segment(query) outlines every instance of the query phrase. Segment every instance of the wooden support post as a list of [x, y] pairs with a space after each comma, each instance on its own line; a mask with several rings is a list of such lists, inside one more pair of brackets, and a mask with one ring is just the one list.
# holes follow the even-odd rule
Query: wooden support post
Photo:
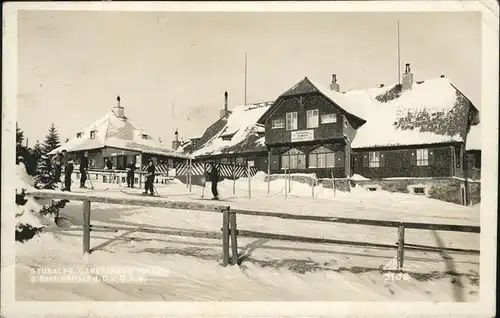
[[289, 168], [288, 173], [288, 191], [290, 194], [291, 190], [291, 173]]
[[268, 154], [268, 169], [267, 178], [268, 176], [267, 185], [267, 193], [269, 196], [270, 192], [270, 187], [271, 167], [271, 152], [269, 149]]
[[315, 195], [314, 194], [315, 180], [316, 179], [312, 179], [312, 197], [314, 198]]
[[233, 185], [233, 196], [235, 193], [235, 176], [236, 164], [234, 160], [233, 162], [232, 169]]
[[332, 170], [331, 174], [332, 178], [332, 187], [334, 196], [336, 196], [336, 192], [335, 181], [333, 169]]
[[189, 167], [188, 163], [188, 159], [187, 158], [185, 162], [186, 166], [186, 187], [187, 189], [189, 187], [188, 182], [189, 172], [188, 165]]
[[142, 153], [140, 153], [139, 164], [139, 188], [143, 187], [142, 186], [142, 161], [143, 163]]
[[405, 228], [404, 224], [401, 224], [398, 228], [398, 246], [397, 255], [398, 265], [398, 269], [402, 269], [403, 267], [404, 253], [404, 244]]
[[91, 207], [91, 202], [88, 200], [84, 200], [83, 203], [83, 253], [85, 254], [89, 252], [90, 248], [90, 229]]
[[251, 197], [251, 170], [249, 164], [247, 168], [248, 180], [248, 193], [250, 199]]
[[237, 232], [236, 217], [236, 213], [231, 213], [229, 210], [230, 224], [230, 235], [231, 239], [232, 259], [232, 265], [237, 265], [238, 263], [238, 257], [237, 236]]
[[193, 192], [192, 191], [192, 159], [189, 159], [189, 193]]
[[223, 246], [223, 266], [227, 266], [229, 263], [229, 209], [224, 209], [223, 212], [223, 224], [222, 228]]
[[287, 188], [287, 170], [288, 169], [284, 168], [284, 182], [285, 182], [284, 186], [285, 198], [287, 198], [288, 191]]

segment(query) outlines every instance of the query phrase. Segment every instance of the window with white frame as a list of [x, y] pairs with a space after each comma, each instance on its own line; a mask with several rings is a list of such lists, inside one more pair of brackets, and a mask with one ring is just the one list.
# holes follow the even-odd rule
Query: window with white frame
[[332, 113], [328, 114], [322, 114], [321, 117], [321, 124], [336, 123], [337, 121], [337, 117], [335, 113]]
[[284, 118], [277, 118], [272, 120], [272, 129], [276, 129], [285, 128], [285, 122]]
[[93, 131], [90, 131], [90, 137], [91, 139], [95, 139], [95, 130], [91, 130]]
[[312, 150], [309, 154], [309, 165], [308, 163], [309, 168], [321, 168], [334, 167], [335, 163], [335, 156], [333, 151], [322, 146]]
[[81, 138], [82, 137], [82, 133], [80, 132], [77, 133], [77, 138]]
[[146, 134], [141, 134], [141, 138], [145, 140], [149, 139], [148, 138], [148, 135]]
[[428, 149], [417, 149], [416, 154], [417, 159], [416, 160], [417, 166], [425, 166], [429, 165]]
[[286, 113], [286, 130], [296, 130], [297, 128], [297, 112], [289, 112], [291, 113]]
[[317, 128], [319, 125], [319, 113], [318, 109], [313, 109], [315, 110], [307, 110], [306, 114], [307, 122], [307, 128]]
[[293, 148], [281, 155], [281, 165], [282, 169], [305, 169], [305, 162], [306, 158], [304, 153], [297, 149]]
[[369, 155], [369, 167], [372, 168], [380, 167], [380, 152], [370, 152]]

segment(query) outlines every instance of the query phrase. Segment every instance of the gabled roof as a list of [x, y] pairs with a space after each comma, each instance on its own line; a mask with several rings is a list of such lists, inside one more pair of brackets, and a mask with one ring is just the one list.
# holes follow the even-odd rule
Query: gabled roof
[[[267, 149], [264, 143], [265, 138], [257, 135], [263, 129], [255, 124], [263, 113], [271, 107], [272, 102], [262, 103], [235, 107], [229, 115], [219, 119], [207, 129], [198, 143], [193, 147], [192, 156], [199, 156], [214, 155], [231, 152], [247, 152], [266, 151]], [[224, 136], [227, 137], [233, 135], [231, 140], [224, 140], [220, 137]]]
[[[276, 101], [275, 105], [278, 107], [278, 100], [285, 97], [305, 94], [310, 93], [319, 93], [321, 94], [333, 103], [343, 112], [349, 117], [354, 118], [359, 121], [363, 124], [365, 120], [360, 114], [356, 113], [356, 108], [352, 106], [350, 101], [344, 98], [343, 94], [329, 89], [322, 86], [320, 81], [314, 81], [307, 77], [296, 84], [284, 93], [279, 96]], [[275, 107], [271, 107], [258, 121], [259, 124], [264, 124], [267, 119], [271, 116], [275, 109]]]
[[390, 85], [386, 87], [352, 91], [345, 93], [343, 97], [347, 100], [354, 111], [368, 121], [359, 128], [352, 143], [352, 148], [360, 148], [394, 146], [442, 143], [453, 142], [464, 142], [468, 116], [470, 109], [477, 111], [470, 101], [457, 89], [452, 85], [449, 79], [442, 77], [414, 83], [411, 90], [402, 90], [401, 85]]
[[[137, 151], [145, 153], [169, 156], [175, 157], [186, 158], [186, 156], [166, 147], [159, 141], [153, 138], [141, 129], [138, 128], [126, 117], [119, 118], [112, 109], [104, 116], [85, 128], [79, 131], [80, 137], [76, 136], [64, 144], [49, 153], [53, 154], [57, 151], [66, 150], [70, 152], [98, 149], [105, 147], [112, 147], [122, 149]], [[91, 131], [94, 131], [94, 138], [91, 138]]]

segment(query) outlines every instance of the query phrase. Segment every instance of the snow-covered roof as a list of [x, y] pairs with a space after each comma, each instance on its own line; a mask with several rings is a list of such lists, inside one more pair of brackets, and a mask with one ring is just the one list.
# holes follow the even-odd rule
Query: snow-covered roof
[[[307, 93], [312, 93], [314, 92], [323, 94], [327, 98], [337, 105], [349, 118], [354, 118], [361, 123], [364, 123], [364, 119], [356, 113], [356, 108], [351, 107], [351, 102], [347, 99], [344, 98], [343, 94], [326, 88], [320, 84], [321, 82], [306, 77], [278, 97], [277, 101], [282, 97], [306, 94]], [[271, 116], [274, 111], [274, 107], [272, 107], [258, 119], [258, 124], [265, 124], [266, 120]], [[278, 104], [280, 103], [275, 103], [275, 107], [279, 107]]]
[[[200, 140], [194, 148], [191, 154], [193, 156], [213, 155], [231, 152], [248, 152], [265, 150], [265, 137], [260, 137], [257, 132], [261, 132], [262, 128], [256, 125], [257, 121], [271, 106], [273, 102], [262, 103], [235, 107], [229, 115], [221, 118], [208, 128]], [[233, 135], [231, 140], [224, 140], [220, 137], [224, 136], [227, 137]]]
[[479, 125], [475, 125], [470, 127], [470, 130], [467, 137], [466, 146], [466, 150], [481, 150], [481, 126]]
[[359, 128], [352, 143], [352, 148], [360, 148], [407, 145], [429, 144], [451, 142], [463, 142], [466, 129], [470, 101], [452, 85], [449, 79], [442, 77], [414, 83], [411, 90], [402, 90], [400, 85], [393, 85], [365, 90], [350, 91], [343, 94], [344, 99], [349, 103], [349, 109], [367, 121], [364, 125]]
[[[105, 147], [112, 147], [121, 149], [137, 151], [145, 153], [184, 158], [188, 157], [165, 146], [158, 140], [153, 138], [143, 130], [138, 128], [126, 117], [118, 117], [112, 109], [104, 116], [85, 128], [79, 131], [76, 136], [64, 144], [49, 153], [53, 154], [57, 151], [66, 150], [70, 152], [97, 149]], [[94, 132], [92, 138], [90, 132]]]

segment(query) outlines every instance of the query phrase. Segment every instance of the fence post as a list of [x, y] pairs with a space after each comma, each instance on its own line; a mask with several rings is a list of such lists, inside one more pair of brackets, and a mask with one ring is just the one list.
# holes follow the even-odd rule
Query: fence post
[[192, 191], [192, 159], [188, 159], [189, 161], [189, 193], [193, 192]]
[[228, 208], [230, 220], [230, 234], [231, 238], [232, 258], [232, 265], [237, 265], [238, 263], [238, 257], [237, 236], [236, 214], [235, 212], [230, 212], [229, 208]]
[[267, 195], [271, 194], [270, 193], [270, 179], [271, 175], [270, 171], [271, 165], [271, 152], [269, 149], [268, 154], [268, 170], [267, 177], [268, 175], [267, 190]]
[[404, 254], [404, 244], [405, 228], [404, 224], [400, 224], [398, 228], [398, 248], [397, 255], [398, 265], [398, 269], [402, 269], [403, 268]]
[[312, 196], [314, 199], [315, 194], [314, 196], [315, 180], [313, 177], [312, 182]]
[[89, 252], [90, 248], [90, 222], [91, 208], [91, 204], [89, 200], [84, 200], [83, 203], [83, 253], [85, 254]]
[[289, 168], [288, 173], [288, 192], [291, 193], [291, 173]]
[[189, 178], [188, 173], [189, 175], [188, 166], [188, 160], [187, 158], [185, 162], [186, 168], [186, 188], [188, 188], [189, 187], [188, 182], [188, 176]]
[[229, 263], [229, 209], [224, 209], [223, 212], [223, 225], [222, 229], [223, 235], [223, 266], [227, 266]]
[[251, 197], [251, 173], [249, 164], [247, 168], [248, 180], [248, 193], [250, 199]]
[[336, 196], [336, 192], [335, 181], [333, 169], [332, 170], [331, 174], [332, 178], [332, 186], [334, 197]]
[[287, 169], [285, 166], [284, 171], [284, 182], [285, 182], [284, 186], [285, 198], [287, 198], [287, 192], [288, 194], [287, 185]]
[[232, 169], [233, 185], [233, 196], [235, 193], [235, 174], [236, 164], [234, 160], [233, 162]]

